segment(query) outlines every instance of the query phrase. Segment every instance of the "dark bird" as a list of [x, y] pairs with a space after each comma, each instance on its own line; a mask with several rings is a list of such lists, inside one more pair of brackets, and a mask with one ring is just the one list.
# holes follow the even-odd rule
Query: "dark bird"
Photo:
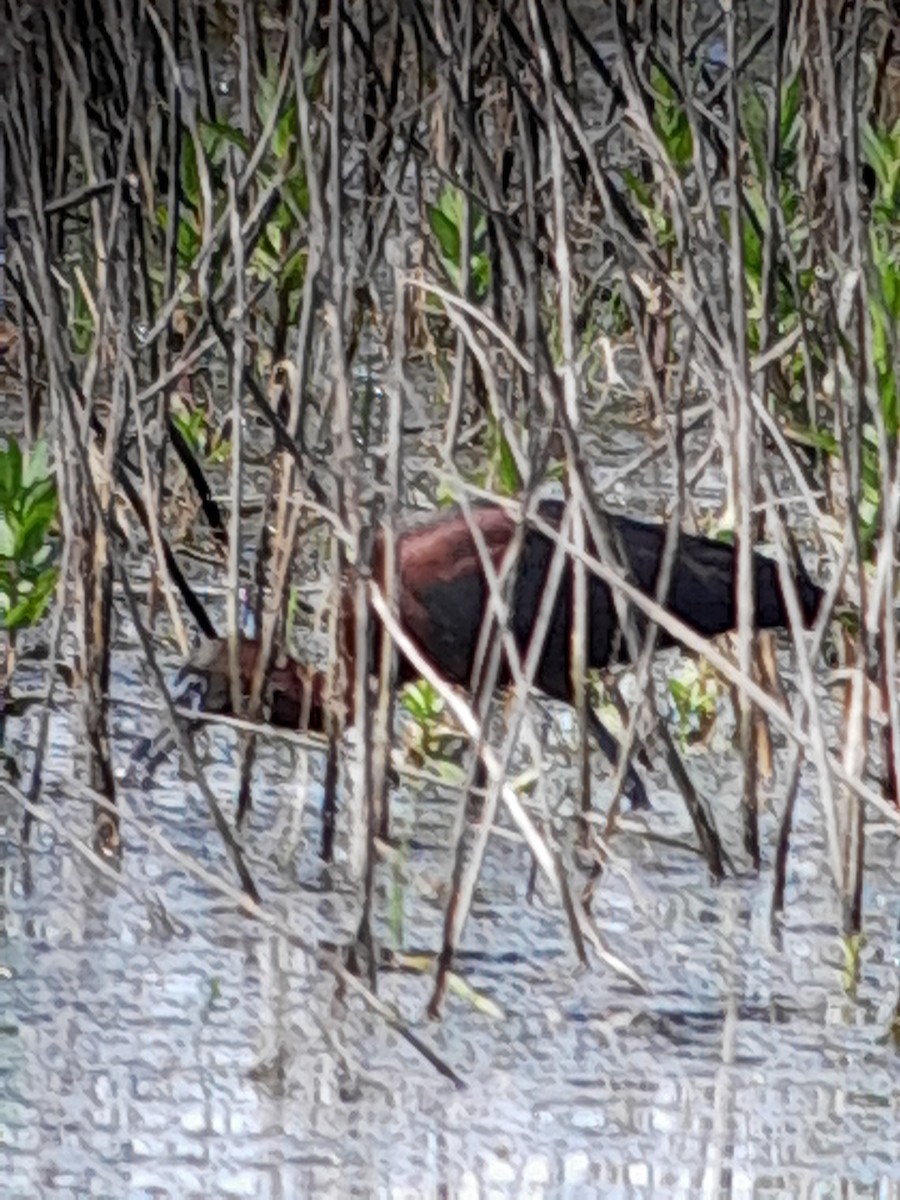
[[[395, 537], [399, 623], [436, 670], [452, 683], [472, 688], [477, 653], [490, 592], [471, 527], [462, 513], [449, 511], [401, 532]], [[733, 545], [680, 532], [664, 607], [694, 630], [710, 637], [735, 628], [737, 557]], [[273, 724], [321, 730], [324, 717], [324, 676], [283, 655], [273, 664], [266, 707]], [[524, 658], [536, 625], [554, 548], [553, 539], [530, 525], [525, 531], [512, 590], [509, 628]], [[546, 696], [570, 702], [574, 572], [571, 558], [562, 573], [533, 683]], [[640, 591], [654, 598], [666, 540], [666, 526], [605, 513], [610, 540], [628, 577]], [[629, 657], [609, 585], [595, 575], [588, 575], [587, 664], [598, 669]], [[222, 639], [205, 642], [180, 675], [200, 682], [204, 708], [226, 713], [230, 706], [227, 642]], [[787, 626], [788, 619], [775, 561], [754, 554], [755, 625], [758, 629]], [[495, 569], [499, 568], [516, 530], [516, 517], [504, 507], [484, 506], [473, 508], [470, 519], [479, 529]], [[807, 625], [815, 618], [822, 594], [797, 559], [794, 573], [801, 610]], [[589, 724], [603, 753], [615, 764], [618, 758], [618, 742], [589, 709]], [[649, 807], [644, 784], [632, 767], [628, 770], [624, 787], [633, 807]], [[241, 675], [246, 693], [259, 651], [258, 643], [248, 640], [241, 645]], [[559, 529], [565, 511], [563, 501], [546, 500], [537, 509], [544, 523]], [[352, 691], [353, 606], [345, 596], [344, 635]], [[384, 541], [376, 537], [372, 570], [379, 583], [384, 583]], [[399, 653], [397, 679], [401, 684], [418, 676], [412, 664]], [[378, 661], [382, 625], [372, 614], [372, 665]], [[496, 682], [502, 687], [512, 679], [505, 656]], [[660, 629], [658, 646], [673, 645], [675, 640]], [[646, 617], [634, 613], [637, 630], [646, 629]]]

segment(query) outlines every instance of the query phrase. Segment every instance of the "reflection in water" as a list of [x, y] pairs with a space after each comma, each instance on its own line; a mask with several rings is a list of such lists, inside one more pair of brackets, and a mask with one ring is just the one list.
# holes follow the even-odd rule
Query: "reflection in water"
[[[889, 1035], [897, 994], [897, 841], [888, 834], [872, 837], [866, 900], [867, 934], [857, 998], [845, 994], [833, 896], [821, 863], [816, 804], [807, 794], [802, 801], [781, 952], [772, 943], [768, 921], [770, 872], [710, 888], [698, 858], [633, 842], [621, 867], [607, 873], [594, 905], [603, 933], [648, 980], [649, 995], [639, 996], [601, 969], [578, 974], [558, 910], [544, 893], [527, 907], [528, 861], [514, 840], [494, 839], [462, 962], [468, 981], [506, 1014], [493, 1020], [452, 998], [441, 1026], [422, 1019], [429, 982], [413, 973], [385, 972], [381, 990], [470, 1084], [454, 1093], [401, 1040], [351, 1001], [337, 1001], [333, 986], [296, 947], [245, 918], [190, 878], [126, 820], [122, 886], [101, 877], [60, 838], [40, 825], [31, 864], [34, 890], [26, 896], [15, 838], [19, 814], [3, 808], [3, 948], [0, 960], [0, 1164], [4, 1195], [172, 1195], [435, 1194], [443, 1184], [452, 1195], [701, 1195], [828, 1195], [844, 1179], [843, 1195], [897, 1195], [900, 1178], [895, 1046]], [[294, 931], [304, 936], [340, 941], [354, 926], [353, 891], [336, 872], [325, 884], [310, 848], [316, 845], [315, 785], [298, 797], [283, 746], [261, 761], [256, 807], [246, 839], [258, 885]], [[403, 795], [397, 821], [416, 836], [402, 899], [405, 948], [435, 947], [442, 918], [440, 899], [454, 816], [453, 801]], [[179, 849], [230, 878], [200, 802], [169, 762], [159, 769], [155, 791], [127, 795], [136, 817], [150, 821]], [[66, 724], [57, 717], [47, 795], [67, 829], [86, 829], [87, 808], [71, 795]], [[735, 795], [737, 759], [691, 758], [691, 769], [711, 796]], [[651, 818], [656, 830], [679, 835], [684, 825], [675, 797], [661, 791]], [[235, 790], [228, 738], [217, 733], [212, 743], [219, 796]], [[299, 859], [278, 868], [283, 830], [301, 830]], [[383, 913], [395, 877], [383, 867]], [[563, 768], [553, 776], [561, 791], [573, 783]]]

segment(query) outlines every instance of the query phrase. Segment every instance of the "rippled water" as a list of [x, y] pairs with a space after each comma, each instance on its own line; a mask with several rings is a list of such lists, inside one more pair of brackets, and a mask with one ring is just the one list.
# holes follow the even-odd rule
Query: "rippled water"
[[[642, 995], [598, 964], [579, 970], [558, 904], [546, 883], [528, 900], [530, 858], [516, 839], [492, 838], [460, 961], [460, 973], [504, 1014], [494, 1017], [451, 994], [441, 1024], [424, 1018], [430, 981], [414, 972], [382, 971], [379, 991], [467, 1084], [459, 1092], [355, 998], [344, 998], [295, 940], [346, 944], [357, 922], [356, 894], [341, 864], [325, 873], [317, 858], [321, 762], [279, 742], [268, 744], [257, 767], [254, 811], [244, 836], [251, 870], [281, 933], [262, 927], [169, 854], [161, 840], [232, 885], [233, 875], [200, 797], [171, 758], [158, 769], [153, 787], [123, 790], [125, 851], [119, 876], [100, 873], [71, 843], [89, 836], [90, 805], [79, 792], [80, 757], [63, 694], [44, 766], [53, 824], [37, 824], [27, 858], [17, 844], [21, 813], [0, 789], [0, 1196], [207, 1197], [383, 1196], [900, 1197], [898, 1051], [891, 1034], [898, 997], [898, 841], [888, 827], [869, 823], [862, 964], [857, 992], [848, 993], [813, 775], [803, 777], [781, 944], [770, 933], [771, 860], [778, 804], [767, 804], [762, 823], [766, 861], [762, 873], [711, 886], [700, 860], [685, 851], [625, 836], [594, 900], [595, 919], [611, 947], [639, 970], [647, 986]], [[409, 952], [431, 952], [439, 944], [457, 801], [405, 784], [395, 799], [395, 828], [406, 848], [402, 866], [378, 868], [379, 939]], [[116, 654], [115, 753], [122, 774], [138, 737], [155, 730], [155, 718], [126, 704], [153, 698], [126, 628]], [[738, 846], [739, 763], [724, 732], [710, 750], [688, 756], [689, 770], [713, 804], [732, 851]], [[229, 813], [236, 785], [233, 738], [220, 729], [203, 738], [210, 782]], [[684, 838], [687, 824], [663, 770], [652, 776], [650, 830]], [[563, 748], [571, 716], [555, 709], [547, 781], [552, 799], [574, 794], [574, 774]], [[641, 446], [639, 433], [605, 434], [596, 458], [619, 463]], [[36, 743], [37, 711], [8, 724], [7, 745], [22, 749]], [[16, 687], [28, 692], [40, 683], [24, 663]], [[661, 482], [650, 479], [642, 495], [651, 511]], [[660, 658], [661, 686], [672, 660]]]
[[[529, 858], [513, 839], [493, 839], [460, 966], [467, 980], [504, 1010], [504, 1019], [480, 1014], [467, 1000], [450, 997], [442, 1024], [424, 1019], [428, 981], [413, 973], [383, 972], [380, 991], [467, 1083], [458, 1092], [356, 1000], [338, 998], [332, 981], [285, 937], [263, 928], [176, 863], [146, 834], [146, 821], [181, 851], [231, 882], [231, 874], [196, 790], [184, 783], [174, 761], [160, 767], [153, 789], [127, 791], [126, 849], [119, 879], [104, 877], [58, 832], [40, 825], [27, 861], [16, 846], [19, 815], [3, 797], [0, 928], [0, 1195], [294, 1197], [304, 1195], [892, 1196], [900, 1194], [897, 1048], [890, 1037], [898, 980], [898, 839], [870, 826], [863, 967], [856, 997], [845, 992], [835, 902], [824, 864], [815, 795], [802, 792], [782, 948], [769, 935], [771, 869], [712, 888], [698, 858], [631, 838], [619, 841], [623, 864], [607, 874], [594, 902], [597, 921], [611, 946], [641, 971], [648, 989], [643, 996], [601, 967], [578, 970], [557, 904], [546, 885], [527, 903]], [[319, 763], [310, 758], [312, 782], [297, 792], [297, 751], [269, 746], [257, 772], [256, 807], [245, 838], [252, 869], [270, 910], [294, 933], [341, 942], [354, 927], [354, 893], [341, 870], [323, 874], [315, 854]], [[410, 841], [404, 868], [380, 868], [381, 937], [391, 945], [398, 929], [384, 917], [400, 895], [403, 949], [433, 950], [439, 935], [456, 801], [400, 789], [396, 829]], [[66, 716], [55, 716], [46, 797], [61, 828], [84, 838], [90, 810], [72, 782], [73, 743]], [[735, 795], [738, 763], [730, 753], [689, 757], [690, 768], [709, 796]], [[226, 804], [235, 790], [231, 738], [220, 732], [206, 741], [211, 781]], [[649, 827], [672, 835], [685, 831], [679, 805], [658, 772]], [[117, 744], [123, 760], [149, 720], [119, 708]], [[116, 682], [120, 697], [141, 692], [139, 673], [125, 671]], [[723, 820], [731, 845], [738, 845], [734, 812]], [[552, 784], [564, 793], [572, 775], [561, 766]], [[770, 860], [774, 817], [763, 821]]]

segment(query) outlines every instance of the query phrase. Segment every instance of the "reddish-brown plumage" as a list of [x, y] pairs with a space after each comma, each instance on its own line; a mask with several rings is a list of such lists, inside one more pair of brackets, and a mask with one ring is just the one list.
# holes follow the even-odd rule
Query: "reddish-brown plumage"
[[[278, 653], [269, 674], [269, 681], [263, 705], [266, 717], [276, 726], [291, 728], [305, 727], [319, 732], [323, 728], [324, 702], [324, 676], [285, 654]], [[230, 663], [227, 638], [204, 640], [179, 675], [179, 681], [185, 684], [184, 692], [199, 691], [203, 709], [210, 712], [231, 713]], [[254, 639], [242, 639], [239, 645], [239, 666], [243, 696], [248, 697], [262, 645]]]
[[[435, 585], [453, 585], [462, 581], [467, 588], [482, 577], [481, 560], [469, 525], [461, 514], [440, 515], [401, 530], [396, 542], [398, 612], [401, 625], [436, 667], [459, 684], [469, 682], [464, 672], [429, 652], [433, 622], [425, 593]], [[324, 723], [325, 674], [280, 653], [272, 667], [264, 703], [265, 714], [273, 724], [284, 727], [304, 727], [320, 732]], [[180, 674], [180, 680], [199, 687], [203, 706], [208, 712], [231, 712], [230, 678], [227, 639], [221, 638], [203, 642]], [[482, 533], [490, 560], [498, 571], [515, 529], [515, 522], [504, 509], [483, 507], [473, 510], [472, 519]], [[345, 587], [342, 604], [342, 644], [344, 648], [346, 692], [343, 715], [352, 720], [356, 617], [351, 590]], [[240, 645], [240, 670], [243, 692], [247, 696], [260, 651], [260, 642], [244, 638]], [[373, 554], [373, 578], [385, 588], [385, 551], [383, 537], [377, 537]], [[377, 665], [381, 641], [381, 625], [375, 617], [370, 618], [371, 648], [370, 664]], [[417, 675], [402, 654], [398, 663], [398, 681], [402, 683]]]
[[[401, 625], [434, 667], [448, 680], [466, 686], [479, 682], [472, 679], [489, 593], [478, 548], [465, 516], [452, 511], [401, 531], [396, 540], [398, 613]], [[666, 603], [668, 610], [702, 634], [712, 636], [734, 627], [736, 563], [735, 548], [721, 542], [681, 533], [678, 541]], [[521, 654], [527, 651], [541, 604], [553, 549], [553, 539], [531, 527], [526, 528], [509, 595], [509, 626]], [[282, 655], [272, 671], [265, 704], [272, 723], [295, 726], [307, 716], [310, 729], [322, 728], [324, 687], [322, 675]], [[573, 572], [571, 562], [563, 572], [534, 679], [535, 687], [557, 700], [571, 700], [571, 632], [573, 613]], [[665, 542], [666, 528], [607, 513], [609, 539], [636, 586], [649, 595], [654, 595]], [[587, 664], [598, 668], [627, 655], [609, 585], [593, 575], [588, 584]], [[206, 680], [205, 707], [216, 712], [229, 710], [227, 643], [215, 640], [205, 646], [184, 671]], [[754, 556], [756, 623], [761, 628], [786, 625], [787, 617], [775, 563], [761, 555]], [[498, 506], [483, 506], [471, 512], [495, 571], [499, 570], [517, 527], [513, 515]], [[346, 711], [351, 714], [355, 628], [351, 589], [345, 589], [343, 620], [347, 689]], [[808, 622], [817, 610], [821, 593], [798, 563], [796, 583], [803, 616]], [[241, 671], [246, 690], [259, 651], [256, 642], [244, 641], [241, 651]], [[564, 515], [562, 503], [548, 500], [539, 506], [541, 519], [558, 528]], [[615, 760], [618, 744], [594, 717], [591, 726], [606, 755]], [[384, 543], [377, 537], [373, 557], [373, 576], [384, 586]], [[632, 771], [625, 786], [634, 803], [646, 803], [642, 784]], [[382, 627], [373, 615], [370, 667], [377, 665]], [[416, 676], [413, 666], [400, 653], [397, 674], [401, 682]], [[508, 665], [501, 659], [498, 685], [509, 680]], [[639, 630], [644, 625], [640, 614], [635, 614]], [[671, 644], [663, 633], [658, 644]]]

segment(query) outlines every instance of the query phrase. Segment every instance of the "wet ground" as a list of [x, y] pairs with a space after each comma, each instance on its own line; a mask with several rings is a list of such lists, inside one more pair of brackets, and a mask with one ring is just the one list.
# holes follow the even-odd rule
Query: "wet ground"
[[[898, 840], [888, 829], [870, 825], [862, 969], [855, 995], [848, 992], [811, 776], [802, 794], [781, 945], [772, 938], [769, 919], [774, 816], [764, 817], [767, 862], [762, 874], [713, 887], [694, 855], [629, 837], [617, 842], [623, 861], [605, 876], [593, 909], [606, 940], [645, 977], [643, 996], [599, 964], [579, 970], [558, 904], [544, 884], [528, 902], [529, 858], [514, 837], [493, 838], [459, 967], [469, 983], [503, 1012], [492, 1017], [467, 999], [450, 996], [442, 1024], [424, 1018], [429, 981], [416, 973], [384, 972], [379, 990], [467, 1084], [458, 1091], [357, 1000], [339, 998], [333, 981], [283, 934], [263, 928], [170, 853], [168, 846], [230, 884], [234, 879], [201, 800], [173, 760], [160, 766], [153, 788], [126, 790], [125, 852], [119, 875], [101, 873], [72, 846], [89, 831], [89, 803], [78, 793], [72, 732], [65, 712], [54, 717], [45, 794], [56, 828], [38, 825], [27, 860], [17, 847], [20, 812], [0, 793], [0, 1195], [7, 1196], [309, 1196], [900, 1196], [900, 1063], [891, 1031], [898, 994]], [[344, 941], [356, 922], [355, 894], [344, 869], [323, 873], [317, 858], [320, 761], [274, 743], [258, 765], [255, 810], [244, 836], [252, 872], [281, 929], [312, 940]], [[380, 937], [406, 951], [433, 951], [439, 936], [457, 799], [403, 786], [394, 813], [406, 857], [379, 872]], [[719, 751], [688, 756], [693, 775], [716, 804], [732, 846], [738, 832], [726, 798], [737, 793], [738, 758], [720, 744]], [[205, 740], [211, 782], [228, 809], [235, 790], [233, 739], [220, 729]], [[686, 830], [678, 802], [657, 770], [649, 828], [672, 835]], [[154, 719], [116, 707], [119, 763]], [[147, 698], [140, 673], [124, 656], [116, 695]], [[561, 796], [574, 780], [562, 765], [548, 772]], [[24, 744], [34, 739], [34, 716], [18, 728]]]

